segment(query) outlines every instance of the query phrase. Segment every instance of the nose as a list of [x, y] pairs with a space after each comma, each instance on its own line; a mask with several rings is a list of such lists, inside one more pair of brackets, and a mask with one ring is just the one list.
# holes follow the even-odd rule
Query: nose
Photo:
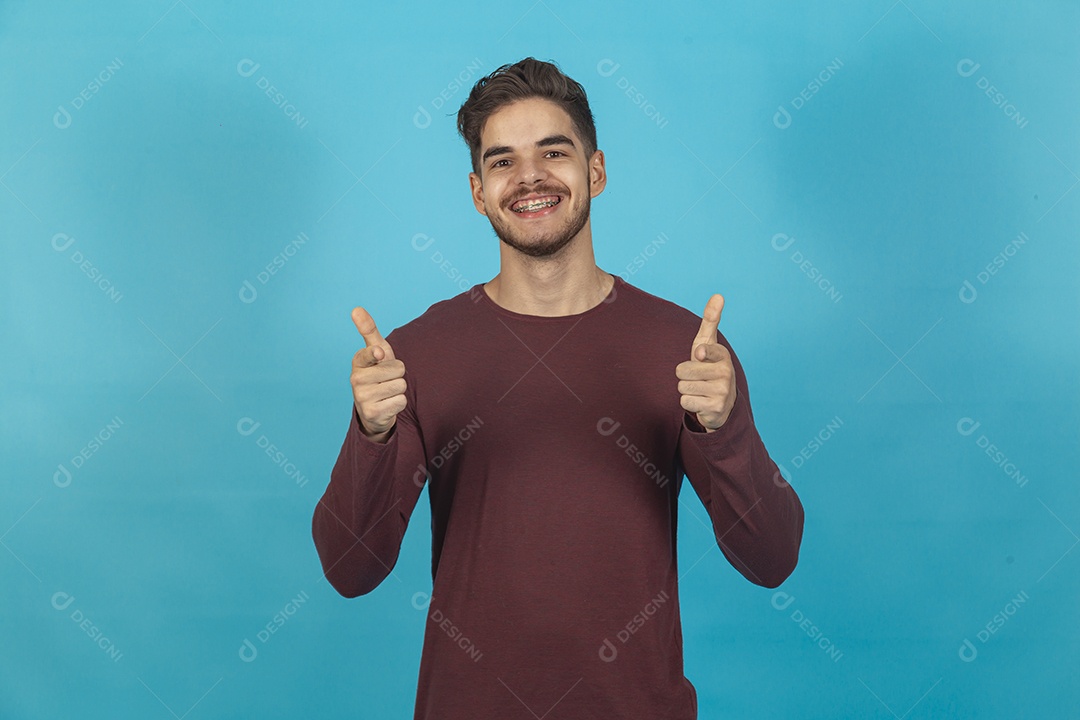
[[544, 182], [547, 178], [547, 173], [542, 163], [531, 159], [525, 158], [520, 161], [518, 165], [518, 182], [521, 184], [534, 184]]

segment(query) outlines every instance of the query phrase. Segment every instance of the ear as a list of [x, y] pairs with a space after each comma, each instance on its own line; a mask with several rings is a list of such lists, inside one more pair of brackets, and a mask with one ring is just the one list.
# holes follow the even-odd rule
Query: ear
[[480, 176], [473, 172], [469, 172], [469, 178], [471, 195], [474, 205], [479, 213], [486, 216], [486, 211], [484, 205], [484, 196], [482, 182]]
[[595, 197], [599, 195], [606, 186], [606, 171], [604, 161], [604, 155], [602, 151], [597, 149], [593, 154], [589, 164], [589, 173], [590, 197]]

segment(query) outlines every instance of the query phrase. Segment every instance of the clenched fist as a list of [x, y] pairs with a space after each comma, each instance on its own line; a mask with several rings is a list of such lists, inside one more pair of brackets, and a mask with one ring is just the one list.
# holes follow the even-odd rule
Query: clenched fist
[[355, 307], [351, 315], [354, 324], [365, 341], [365, 347], [354, 355], [350, 378], [356, 407], [363, 432], [374, 441], [383, 442], [396, 422], [396, 416], [407, 404], [405, 393], [406, 387], [404, 362], [396, 359], [388, 342], [382, 337], [369, 313], [362, 307]]

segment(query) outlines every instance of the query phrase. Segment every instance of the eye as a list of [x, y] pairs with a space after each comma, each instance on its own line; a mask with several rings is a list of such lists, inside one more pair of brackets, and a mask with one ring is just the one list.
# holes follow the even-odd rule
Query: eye
[[554, 153], [560, 155], [565, 155], [562, 151], [554, 150], [549, 152], [548, 154]]
[[507, 162], [509, 161], [505, 159], [501, 159], [493, 163], [491, 167], [497, 167], [501, 164], [499, 163]]

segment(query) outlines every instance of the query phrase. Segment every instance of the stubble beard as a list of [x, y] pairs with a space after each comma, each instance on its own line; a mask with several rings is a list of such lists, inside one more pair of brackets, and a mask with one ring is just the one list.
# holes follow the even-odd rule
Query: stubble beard
[[[589, 219], [591, 197], [586, 196], [584, 203], [576, 213], [571, 206], [565, 209], [569, 214], [562, 226], [549, 232], [538, 235], [535, 230], [526, 230], [516, 236], [513, 229], [500, 218], [492, 214], [488, 215], [494, 231], [502, 242], [523, 254], [536, 258], [553, 256], [559, 252], [575, 238]], [[568, 202], [565, 198], [559, 203]], [[506, 212], [514, 212], [508, 208]]]

